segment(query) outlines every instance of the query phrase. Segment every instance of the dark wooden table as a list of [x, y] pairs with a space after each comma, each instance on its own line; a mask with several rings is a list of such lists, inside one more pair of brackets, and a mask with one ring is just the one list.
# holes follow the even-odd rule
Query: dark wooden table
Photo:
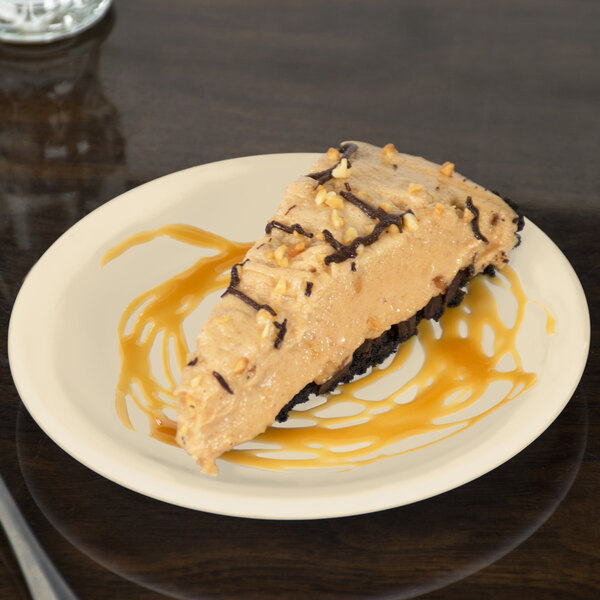
[[[584, 377], [565, 410], [540, 438], [507, 463], [466, 486], [414, 505], [357, 517], [304, 522], [273, 522], [217, 516], [174, 507], [123, 489], [82, 466], [48, 439], [22, 406], [9, 372], [5, 336], [12, 304], [28, 270], [59, 235], [87, 213], [129, 188], [186, 167], [237, 156], [296, 151], [321, 151], [345, 138], [395, 144], [399, 149], [440, 162], [450, 157], [469, 177], [518, 201], [527, 215], [551, 237], [571, 261], [585, 289], [592, 316], [593, 335], [598, 333], [600, 196], [600, 4], [591, 0], [409, 1], [342, 1], [119, 0], [107, 20], [75, 40], [41, 48], [0, 47], [0, 321], [2, 328], [0, 386], [0, 469], [43, 547], [81, 598], [158, 600], [162, 598], [327, 599], [365, 598], [488, 599], [588, 599], [600, 597], [600, 398], [598, 342], [595, 336]], [[0, 599], [29, 598], [6, 539], [0, 534]]]

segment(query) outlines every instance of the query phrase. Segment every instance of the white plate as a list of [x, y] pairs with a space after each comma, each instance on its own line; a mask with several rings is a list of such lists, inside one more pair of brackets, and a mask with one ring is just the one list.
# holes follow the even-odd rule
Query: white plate
[[219, 477], [205, 476], [183, 450], [155, 441], [142, 431], [132, 432], [123, 426], [114, 409], [114, 393], [119, 367], [116, 327], [124, 307], [138, 294], [193, 263], [198, 250], [167, 238], [133, 248], [100, 271], [99, 264], [104, 252], [133, 233], [173, 223], [188, 223], [239, 241], [248, 241], [259, 236], [288, 184], [310, 167], [314, 154], [285, 154], [240, 158], [192, 168], [140, 186], [105, 204], [73, 226], [47, 251], [27, 276], [14, 306], [9, 329], [9, 357], [14, 380], [27, 409], [46, 433], [69, 454], [100, 474], [132, 490], [174, 504], [210, 512], [247, 517], [279, 519], [323, 518], [365, 513], [402, 505], [442, 493], [476, 478], [508, 460], [538, 437], [557, 417], [574, 392], [586, 362], [589, 344], [589, 314], [581, 285], [565, 257], [545, 234], [529, 221], [523, 233], [523, 244], [514, 251], [511, 262], [530, 298], [542, 302], [556, 318], [556, 335], [528, 341], [521, 353], [525, 364], [533, 365], [540, 381], [531, 389], [460, 434], [426, 448], [342, 473], [316, 469], [287, 472], [269, 471], [221, 462]]

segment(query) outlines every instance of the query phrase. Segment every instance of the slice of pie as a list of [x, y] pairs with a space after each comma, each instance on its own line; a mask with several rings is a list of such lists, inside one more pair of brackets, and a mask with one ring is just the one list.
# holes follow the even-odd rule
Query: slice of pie
[[399, 153], [391, 143], [382, 148], [359, 142], [345, 142], [337, 149], [331, 149], [315, 163], [309, 173], [288, 186], [280, 206], [266, 226], [266, 232], [248, 252], [243, 262], [233, 267], [229, 286], [211, 313], [197, 339], [197, 348], [183, 373], [178, 398], [178, 443], [196, 460], [205, 473], [217, 473], [216, 458], [238, 444], [256, 437], [278, 418], [282, 421], [293, 404], [306, 400], [312, 392], [323, 393], [385, 359], [403, 341], [415, 333], [419, 318], [439, 318], [445, 307], [460, 302], [466, 281], [482, 271], [500, 268], [508, 261], [507, 253], [518, 243], [523, 221], [507, 201], [456, 173], [452, 163], [437, 165], [421, 158]]

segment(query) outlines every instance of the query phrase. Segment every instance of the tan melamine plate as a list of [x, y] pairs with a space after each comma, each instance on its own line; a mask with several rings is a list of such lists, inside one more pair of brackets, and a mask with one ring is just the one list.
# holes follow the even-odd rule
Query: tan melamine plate
[[[394, 507], [431, 497], [473, 480], [510, 459], [534, 440], [554, 421], [574, 392], [586, 362], [590, 337], [589, 314], [580, 282], [569, 263], [552, 241], [530, 221], [526, 223], [522, 245], [513, 252], [511, 263], [530, 298], [545, 305], [556, 318], [556, 334], [548, 338], [543, 327], [543, 311], [531, 303], [520, 338], [520, 350], [525, 366], [539, 375], [537, 385], [462, 433], [432, 446], [349, 470], [310, 469], [278, 472], [239, 466], [221, 460], [219, 477], [205, 476], [184, 451], [149, 438], [142, 419], [137, 431], [126, 430], [115, 413], [114, 395], [119, 366], [116, 329], [121, 312], [134, 297], [194, 263], [199, 249], [165, 238], [134, 248], [100, 270], [100, 258], [110, 248], [133, 233], [173, 223], [188, 223], [242, 242], [258, 237], [280, 200], [286, 185], [308, 169], [316, 154], [286, 154], [240, 158], [196, 167], [147, 183], [105, 204], [73, 226], [47, 251], [27, 276], [14, 306], [9, 329], [9, 357], [13, 377], [24, 404], [43, 430], [62, 448], [91, 469], [132, 490], [174, 504], [205, 511], [245, 517], [279, 519], [309, 519], [360, 514]], [[185, 327], [191, 342], [209, 307], [204, 305]]]

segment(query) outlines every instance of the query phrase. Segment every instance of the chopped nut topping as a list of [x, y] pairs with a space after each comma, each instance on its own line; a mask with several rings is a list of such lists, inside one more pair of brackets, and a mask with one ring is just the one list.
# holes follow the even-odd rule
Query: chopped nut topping
[[393, 234], [400, 233], [400, 230], [396, 224], [393, 224], [388, 227], [388, 231]]
[[302, 252], [306, 249], [306, 243], [302, 240], [298, 241], [295, 245], [290, 248], [289, 249], [288, 254], [290, 258], [293, 258]]
[[349, 227], [345, 232], [343, 238], [344, 243], [347, 244], [351, 243], [358, 235], [358, 234], [357, 230], [353, 227]]
[[344, 221], [342, 217], [341, 217], [336, 209], [332, 209], [331, 220], [334, 227], [338, 228], [342, 228], [344, 225]]
[[375, 223], [371, 222], [365, 226], [365, 234], [368, 235], [369, 235], [374, 231], [375, 227]]
[[350, 176], [351, 172], [351, 167], [348, 166], [348, 160], [344, 156], [340, 162], [331, 172], [333, 178], [346, 178]]
[[375, 330], [379, 330], [382, 326], [380, 322], [376, 319], [370, 316], [367, 320], [367, 324], [371, 329]]
[[258, 324], [262, 329], [261, 336], [263, 339], [268, 336], [272, 327], [272, 318], [270, 314], [264, 309], [260, 309], [256, 315], [256, 319]]
[[344, 205], [344, 201], [342, 197], [338, 195], [333, 191], [329, 191], [325, 199], [325, 203], [330, 207], [336, 209], [341, 209]]
[[434, 276], [433, 281], [434, 285], [439, 289], [443, 291], [448, 287], [445, 278], [439, 275], [435, 277]]
[[285, 279], [284, 278], [280, 278], [277, 283], [273, 291], [276, 294], [281, 295], [285, 294], [285, 293], [287, 289], [287, 283]]
[[322, 232], [315, 234], [315, 238], [319, 240], [320, 241], [325, 241], [325, 238], [323, 233]]
[[202, 377], [200, 376], [196, 376], [190, 381], [190, 385], [193, 387], [198, 387], [202, 379]]
[[229, 321], [231, 317], [227, 316], [223, 316], [215, 319], [214, 322], [219, 325], [223, 324]]
[[266, 309], [262, 308], [256, 313], [256, 319], [259, 324], [260, 325], [264, 325], [265, 322], [270, 322], [271, 320], [271, 315]]
[[243, 372], [246, 368], [249, 362], [247, 358], [243, 357], [239, 359], [235, 365], [233, 370], [233, 374], [239, 374]]
[[286, 258], [287, 250], [287, 245], [282, 245], [277, 248], [274, 253], [274, 257], [277, 263], [281, 267], [287, 267], [289, 263], [287, 256]]
[[421, 184], [415, 183], [410, 183], [408, 187], [408, 193], [410, 194], [414, 194], [419, 192], [423, 190], [423, 186]]
[[389, 159], [393, 158], [397, 156], [398, 152], [394, 145], [395, 144], [389, 143], [382, 148], [382, 155], [384, 158]]
[[315, 203], [318, 207], [319, 206], [324, 202], [327, 195], [327, 192], [325, 188], [321, 185], [320, 184], [317, 188], [317, 193], [315, 197]]
[[444, 162], [440, 169], [440, 173], [446, 176], [451, 177], [454, 171], [455, 167], [456, 166], [452, 163], [448, 161]]
[[332, 147], [328, 149], [327, 153], [327, 157], [330, 161], [335, 162], [339, 161], [341, 156], [339, 151]]
[[387, 213], [390, 213], [392, 209], [392, 205], [390, 203], [386, 202], [383, 202], [378, 204], [378, 208], [382, 209], [383, 210]]
[[410, 213], [406, 213], [403, 217], [403, 228], [410, 232], [416, 231], [419, 227], [418, 222], [414, 214]]
[[444, 213], [445, 208], [443, 204], [439, 203], [438, 202], [435, 206], [434, 213], [439, 216], [440, 215]]

